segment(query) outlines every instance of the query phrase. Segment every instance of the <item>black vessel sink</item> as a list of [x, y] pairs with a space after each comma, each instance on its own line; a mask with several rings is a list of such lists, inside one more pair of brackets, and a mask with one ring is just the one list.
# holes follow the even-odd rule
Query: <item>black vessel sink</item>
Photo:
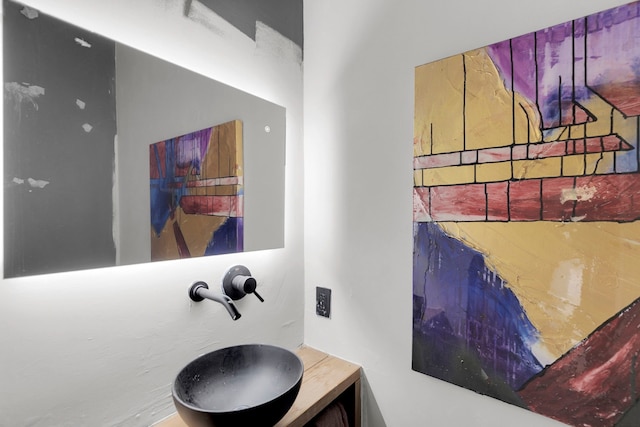
[[180, 416], [189, 427], [262, 426], [272, 426], [278, 422], [291, 407], [299, 391], [304, 369], [302, 361], [296, 354], [286, 349], [269, 345], [251, 344], [224, 348], [201, 356], [191, 362], [180, 371], [175, 380], [172, 392], [174, 403]]

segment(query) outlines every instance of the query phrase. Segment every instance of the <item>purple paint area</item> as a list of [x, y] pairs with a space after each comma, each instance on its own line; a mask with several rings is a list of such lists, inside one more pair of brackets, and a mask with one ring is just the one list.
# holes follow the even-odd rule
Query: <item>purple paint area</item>
[[512, 393], [543, 368], [532, 352], [531, 347], [538, 339], [538, 332], [528, 319], [527, 315], [516, 297], [499, 276], [488, 268], [481, 253], [467, 247], [459, 241], [446, 235], [436, 223], [414, 223], [414, 346], [413, 363], [414, 369], [427, 374], [515, 404], [520, 404]]
[[[500, 74], [504, 78], [505, 87], [510, 90], [512, 89], [526, 97], [530, 101], [534, 102], [536, 98], [536, 58], [534, 52], [535, 41], [534, 38], [534, 32], [526, 35], [494, 44], [487, 47], [488, 54], [492, 59]], [[511, 57], [513, 51], [513, 65]]]
[[164, 150], [164, 154], [160, 149], [160, 144], [152, 144], [150, 147], [150, 153], [155, 165], [157, 171], [165, 171], [164, 175], [159, 174], [157, 178], [150, 178], [150, 204], [151, 224], [153, 231], [157, 237], [160, 235], [166, 223], [179, 204], [180, 197], [186, 192], [186, 187], [177, 187], [172, 184], [180, 182], [182, 178], [176, 176], [176, 169], [175, 165], [176, 153], [176, 139], [171, 139], [163, 142]]
[[[150, 145], [150, 150], [152, 162], [155, 167], [155, 179], [153, 171], [150, 183], [151, 226], [156, 236], [160, 236], [168, 219], [174, 214], [175, 210], [180, 204], [182, 196], [188, 194], [188, 188], [183, 185], [188, 175], [200, 175], [202, 163], [207, 152], [211, 135], [213, 128], [207, 128]], [[164, 152], [160, 151], [160, 146], [164, 147]]]
[[584, 20], [562, 24], [488, 46], [487, 51], [497, 68], [505, 83], [505, 87], [524, 96], [530, 105], [536, 105], [542, 121], [542, 128], [547, 129], [579, 122], [576, 118], [569, 114], [575, 104], [589, 95], [584, 89]]
[[199, 174], [202, 161], [206, 155], [209, 144], [211, 133], [213, 128], [207, 128], [184, 135], [177, 138], [178, 148], [176, 155], [176, 167], [185, 168], [193, 167], [192, 174]]
[[583, 114], [576, 115], [574, 111], [590, 99], [600, 97], [627, 115], [637, 115], [638, 109], [626, 109], [618, 97], [610, 95], [614, 88], [624, 84], [629, 87], [629, 82], [640, 82], [640, 47], [633, 35], [640, 33], [639, 3], [636, 2], [561, 24], [488, 46], [486, 50], [503, 78], [505, 89], [520, 93], [531, 105], [535, 105], [540, 115], [542, 130], [584, 122], [587, 117]]

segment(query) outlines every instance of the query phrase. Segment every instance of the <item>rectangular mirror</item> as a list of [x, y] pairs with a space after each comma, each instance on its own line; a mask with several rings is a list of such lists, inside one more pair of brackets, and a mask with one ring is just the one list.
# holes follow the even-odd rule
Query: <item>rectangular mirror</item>
[[[146, 262], [152, 261], [151, 186], [150, 150], [153, 144], [230, 122], [242, 133], [242, 234], [242, 244], [235, 243], [235, 250], [250, 251], [284, 247], [284, 203], [285, 109], [277, 105], [83, 29], [66, 23], [15, 2], [4, 0], [4, 242], [5, 248], [4, 277], [13, 277]], [[218, 228], [210, 227], [196, 232], [213, 234]], [[192, 174], [190, 180], [202, 178]]]

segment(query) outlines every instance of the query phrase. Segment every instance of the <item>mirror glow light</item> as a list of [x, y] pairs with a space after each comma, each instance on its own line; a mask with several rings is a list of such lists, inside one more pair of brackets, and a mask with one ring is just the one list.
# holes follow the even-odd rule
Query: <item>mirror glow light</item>
[[[15, 3], [4, 0], [4, 67], [5, 93], [4, 116], [5, 277], [11, 277], [144, 262], [150, 261], [150, 232], [149, 145], [166, 139], [233, 120], [241, 120], [244, 143], [244, 252], [284, 246], [284, 183], [285, 109], [274, 104], [77, 27], [72, 26]], [[265, 133], [265, 122], [271, 130]]]

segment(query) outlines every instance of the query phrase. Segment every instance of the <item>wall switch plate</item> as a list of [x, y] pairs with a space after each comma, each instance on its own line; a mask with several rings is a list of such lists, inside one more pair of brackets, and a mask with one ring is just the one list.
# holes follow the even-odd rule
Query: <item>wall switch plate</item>
[[320, 287], [316, 287], [316, 313], [317, 315], [329, 318], [331, 309], [331, 289]]

